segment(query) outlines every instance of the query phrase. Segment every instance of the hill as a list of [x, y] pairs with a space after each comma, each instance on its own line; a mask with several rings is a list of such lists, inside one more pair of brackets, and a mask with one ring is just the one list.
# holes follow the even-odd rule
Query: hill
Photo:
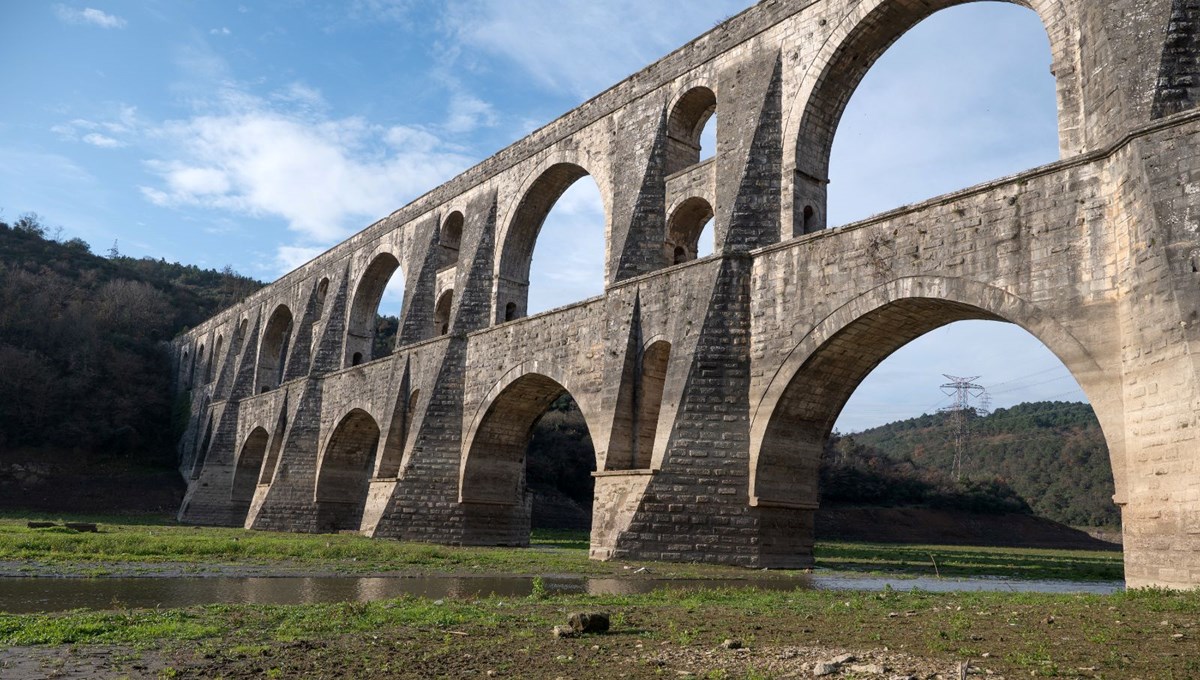
[[[114, 251], [109, 258], [97, 256], [79, 238], [61, 242], [48, 236], [36, 215], [24, 215], [11, 224], [0, 221], [0, 430], [0, 504], [11, 506], [37, 504], [42, 496], [61, 505], [68, 493], [53, 494], [45, 480], [88, 471], [110, 474], [144, 467], [156, 475], [174, 466], [174, 433], [162, 425], [171, 421], [170, 374], [162, 342], [258, 289], [262, 284], [229, 271], [216, 272], [159, 260], [122, 257]], [[115, 496], [129, 500], [128, 490]]]
[[[1030, 505], [1035, 514], [1072, 526], [1114, 526], [1120, 523], [1119, 511], [1112, 501], [1114, 489], [1106, 442], [1092, 408], [1086, 403], [1036, 402], [998, 410], [986, 416], [969, 416], [968, 422], [971, 434], [963, 465], [965, 477], [975, 480], [1002, 480]], [[954, 452], [950, 414], [933, 414], [896, 422], [844, 437], [859, 446], [880, 453], [894, 462], [920, 469], [951, 470]]]

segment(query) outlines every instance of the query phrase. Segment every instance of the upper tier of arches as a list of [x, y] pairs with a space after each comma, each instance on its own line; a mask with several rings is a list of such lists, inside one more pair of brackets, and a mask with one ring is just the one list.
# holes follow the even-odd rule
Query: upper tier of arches
[[[667, 61], [675, 71], [655, 71], [656, 82], [635, 87], [630, 80], [339, 246], [190, 334], [179, 383], [199, 387], [214, 382], [221, 362], [244, 360], [247, 348], [256, 347], [259, 373], [253, 392], [270, 389], [306, 368], [348, 369], [382, 357], [375, 321], [384, 290], [394, 278], [405, 285], [395, 344], [399, 346], [515, 320], [527, 315], [530, 267], [543, 221], [567, 188], [587, 176], [597, 184], [604, 213], [604, 285], [691, 261], [708, 250], [697, 234], [711, 220], [715, 255], [746, 247], [744, 230], [760, 223], [780, 225], [747, 242], [752, 248], [824, 228], [829, 152], [844, 108], [865, 74], [890, 45], [930, 15], [970, 0], [866, 0], [848, 5], [826, 2], [789, 10], [762, 6], [749, 10], [744, 20], [761, 24], [753, 42], [724, 42], [725, 59], [697, 58], [707, 47], [693, 43]], [[1012, 0], [1038, 14], [1049, 38], [1051, 64], [1057, 80], [1061, 153], [1078, 154], [1095, 144], [1084, 136], [1084, 89], [1079, 81], [1081, 10], [1074, 0]], [[281, 333], [278, 318], [261, 319], [235, 353], [221, 324], [271, 313], [282, 306], [290, 311], [292, 327]], [[778, 154], [779, 177], [748, 184], [746, 173], [762, 154]], [[719, 121], [713, 160], [702, 161], [700, 135], [713, 120]], [[293, 371], [288, 352], [304, 356]], [[323, 364], [317, 359], [324, 351], [337, 357]], [[742, 235], [732, 235], [731, 223], [741, 223]], [[715, 32], [731, 34], [744, 29], [732, 26]]]

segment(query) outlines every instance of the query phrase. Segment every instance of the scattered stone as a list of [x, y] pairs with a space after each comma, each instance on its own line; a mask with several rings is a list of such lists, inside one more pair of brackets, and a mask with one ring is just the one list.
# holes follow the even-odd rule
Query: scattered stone
[[857, 660], [856, 656], [852, 654], [843, 654], [836, 657], [829, 663], [832, 663], [840, 666], [841, 665], [851, 663]]
[[51, 528], [57, 526], [55, 522], [39, 521], [27, 521], [27, 528], [36, 529], [47, 528]]
[[841, 665], [827, 662], [818, 662], [814, 664], [812, 673], [814, 677], [821, 677], [836, 674], [839, 670]]
[[850, 670], [855, 673], [870, 675], [882, 675], [886, 673], [888, 669], [882, 665], [876, 664], [856, 664], [849, 667]]
[[66, 522], [65, 527], [76, 532], [93, 533], [98, 533], [98, 526], [94, 523], [72, 522]]
[[607, 632], [610, 627], [610, 620], [608, 614], [604, 613], [575, 613], [570, 615], [568, 622], [571, 629], [577, 633], [600, 633]]
[[578, 637], [576, 631], [569, 627], [565, 626], [554, 626], [553, 631], [553, 637], [557, 639]]
[[726, 639], [722, 642], [721, 646], [726, 649], [733, 650], [742, 649], [744, 646], [741, 640], [730, 639]]

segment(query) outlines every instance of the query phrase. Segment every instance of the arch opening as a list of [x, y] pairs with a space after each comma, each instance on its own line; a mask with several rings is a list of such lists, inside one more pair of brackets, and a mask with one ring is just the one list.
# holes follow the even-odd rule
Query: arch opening
[[212, 353], [209, 358], [209, 362], [207, 367], [205, 381], [207, 383], [212, 383], [216, 377], [223, 344], [223, 336], [218, 336]]
[[205, 464], [209, 448], [211, 447], [214, 422], [212, 415], [208, 415], [207, 424], [204, 430], [204, 434], [194, 455], [191, 473], [191, 479], [195, 480], [199, 478]]
[[530, 187], [519, 203], [505, 236], [500, 259], [496, 307], [497, 319], [512, 320], [576, 302], [602, 293], [604, 284], [605, 230], [607, 215], [602, 195], [595, 181], [579, 181], [591, 175], [584, 169], [572, 163], [559, 163], [546, 170]]
[[450, 331], [453, 302], [453, 290], [447, 290], [439, 298], [434, 310], [433, 327], [433, 335], [434, 337], [447, 335]]
[[667, 175], [677, 173], [712, 157], [715, 153], [715, 136], [717, 105], [717, 99], [715, 93], [707, 87], [697, 87], [688, 91], [677, 101], [668, 118], [667, 162]]
[[186, 390], [192, 390], [192, 385], [189, 365], [193, 364], [192, 358], [189, 352], [186, 349], [182, 354], [179, 371], [182, 376], [183, 388]]
[[400, 314], [380, 316], [380, 307], [385, 299], [398, 305], [403, 302], [403, 273], [398, 259], [389, 252], [377, 255], [361, 276], [352, 301], [346, 332], [344, 367], [350, 367], [390, 355], [398, 334]]
[[637, 394], [637, 422], [636, 443], [632, 464], [633, 469], [650, 469], [659, 425], [659, 418], [671, 350], [671, 343], [659, 340], [653, 343], [644, 350], [641, 362], [641, 372]]
[[253, 430], [244, 442], [237, 459], [231, 493], [231, 501], [238, 505], [244, 505], [247, 512], [253, 498], [267, 453], [270, 435], [264, 428], [258, 427]]
[[317, 530], [328, 532], [359, 529], [367, 497], [369, 481], [380, 437], [380, 430], [374, 418], [360, 409], [355, 409], [342, 418], [328, 440], [321, 461], [316, 484]]
[[256, 381], [259, 393], [264, 393], [275, 389], [281, 385], [284, 380], [293, 327], [293, 317], [289, 308], [281, 303], [272, 313], [264, 329], [259, 349]]
[[315, 302], [315, 318], [318, 319], [322, 318], [329, 287], [330, 281], [328, 277], [324, 277], [319, 282], [316, 289]]
[[258, 485], [270, 484], [273, 480], [278, 465], [287, 428], [288, 420], [287, 412], [285, 408], [271, 438], [265, 459], [263, 463], [258, 481]]
[[1059, 124], [1070, 125], [1070, 113], [1059, 113], [1064, 83], [1057, 83], [1051, 69], [1060, 70], [1061, 46], [1051, 46], [1049, 39], [1056, 18], [1031, 11], [1029, 2], [1009, 0], [990, 2], [943, 0], [928, 3], [876, 2], [872, 10], [836, 29], [824, 70], [808, 78], [815, 84], [798, 113], [792, 207], [793, 234], [798, 235], [849, 222], [1056, 160], [1067, 145]]
[[379, 464], [376, 469], [375, 476], [381, 479], [391, 479], [399, 477], [405, 449], [410, 433], [420, 391], [414, 389], [410, 394], [402, 390], [394, 408], [392, 420], [380, 454]]
[[[826, 490], [833, 502], [871, 504], [874, 492], [886, 497], [882, 505], [899, 502], [892, 495], [921, 494], [920, 485], [938, 485], [938, 494], [960, 494], [967, 503], [973, 483], [986, 491], [974, 497], [984, 506], [994, 502], [994, 510], [1020, 511], [1026, 501], [1037, 510], [1055, 501], [1042, 495], [1045, 487], [1009, 487], [1003, 470], [979, 458], [958, 484], [952, 464], [956, 448], [953, 439], [923, 444], [921, 449], [901, 452], [899, 442], [915, 436], [893, 433], [882, 450], [869, 449], [862, 444], [872, 438], [856, 435], [846, 440], [834, 432], [835, 422], [850, 423], [855, 414], [848, 401], [881, 364], [917, 338], [934, 337], [965, 326], [982, 328], [980, 337], [1003, 339], [993, 347], [1012, 366], [1014, 332], [1052, 358], [1050, 364], [1065, 376], [1067, 395], [1084, 396], [1074, 379], [1084, 380], [1093, 370], [1082, 357], [1068, 358], [1069, 367], [1029, 332], [984, 308], [943, 299], [915, 297], [891, 301], [826, 332], [819, 328], [797, 348], [794, 361], [802, 361], [798, 368], [786, 368], [776, 379], [782, 390], [769, 390], [756, 413], [751, 455], [751, 498], [755, 505], [816, 510]], [[1103, 449], [1098, 459], [1074, 442], [1075, 453], [1100, 462], [1099, 476], [1109, 484], [1100, 498], [1111, 499], [1114, 464], [1109, 458], [1108, 443], [1098, 420], [1094, 433]], [[941, 414], [921, 416], [920, 427], [944, 427], [955, 433], [957, 418], [985, 426], [977, 411], [960, 412], [957, 407]], [[908, 394], [914, 389], [914, 369], [922, 382], [944, 377], [935, 369], [922, 366], [918, 369], [903, 367], [894, 389], [897, 394]], [[997, 456], [1011, 450], [1014, 437], [1000, 431], [993, 449]], [[883, 474], [903, 477], [873, 486], [860, 480]], [[1080, 412], [1080, 405], [1069, 407], [1036, 405], [1034, 409]], [[906, 421], [895, 426], [909, 432], [919, 427]], [[894, 409], [899, 397], [887, 397], [886, 409]], [[1005, 428], [1003, 418], [985, 427]], [[942, 362], [946, 351], [931, 355]], [[1115, 507], [1106, 516], [1116, 518]], [[1024, 492], [1036, 497], [1022, 500]], [[830, 489], [820, 488], [822, 478]]]
[[445, 268], [456, 266], [459, 258], [464, 221], [463, 213], [455, 211], [446, 217], [440, 230], [439, 247], [441, 251], [440, 268]]
[[531, 528], [564, 528], [581, 529], [590, 527], [594, 484], [591, 474], [596, 468], [596, 458], [585, 417], [567, 390], [555, 380], [539, 374], [526, 374], [507, 386], [492, 402], [471, 439], [463, 467], [460, 491], [462, 502], [530, 509], [522, 518], [528, 525], [522, 530], [526, 535]]
[[668, 263], [672, 265], [679, 264], [709, 255], [713, 252], [712, 222], [714, 214], [713, 209], [705, 198], [693, 197], [682, 202], [670, 217], [668, 225], [667, 253], [669, 257]]

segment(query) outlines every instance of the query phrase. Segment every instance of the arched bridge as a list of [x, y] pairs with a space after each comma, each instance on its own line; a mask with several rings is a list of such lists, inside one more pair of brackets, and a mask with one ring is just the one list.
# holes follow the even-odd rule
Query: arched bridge
[[[1019, 0], [1042, 18], [1052, 49], [1061, 135], [1060, 162], [833, 230], [825, 227], [829, 151], [842, 111], [867, 69], [891, 43], [923, 18], [962, 0], [766, 0], [361, 232], [175, 341], [177, 386], [191, 395], [191, 423], [179, 446], [190, 489], [179, 515], [183, 521], [312, 532], [351, 529], [378, 536], [463, 544], [526, 544], [530, 519], [523, 462], [530, 429], [551, 402], [569, 392], [581, 407], [597, 451], [592, 556], [717, 562], [764, 567], [809, 565], [820, 449], [844, 403], [868, 372], [902, 344], [941, 325], [964, 319], [1004, 320], [1026, 328], [1063, 360], [1093, 403], [1107, 438], [1124, 526], [1127, 579], [1131, 585], [1200, 586], [1200, 365], [1200, 128], [1197, 5], [1183, 0]], [[543, 219], [565, 189], [587, 174], [596, 180], [606, 212], [605, 294], [531, 318], [525, 315], [531, 257]], [[405, 292], [396, 351], [374, 357], [375, 312], [391, 277], [403, 277]], [[699, 130], [719, 110], [716, 156], [699, 163]], [[715, 225], [715, 255], [696, 260], [698, 231], [711, 216]]]

